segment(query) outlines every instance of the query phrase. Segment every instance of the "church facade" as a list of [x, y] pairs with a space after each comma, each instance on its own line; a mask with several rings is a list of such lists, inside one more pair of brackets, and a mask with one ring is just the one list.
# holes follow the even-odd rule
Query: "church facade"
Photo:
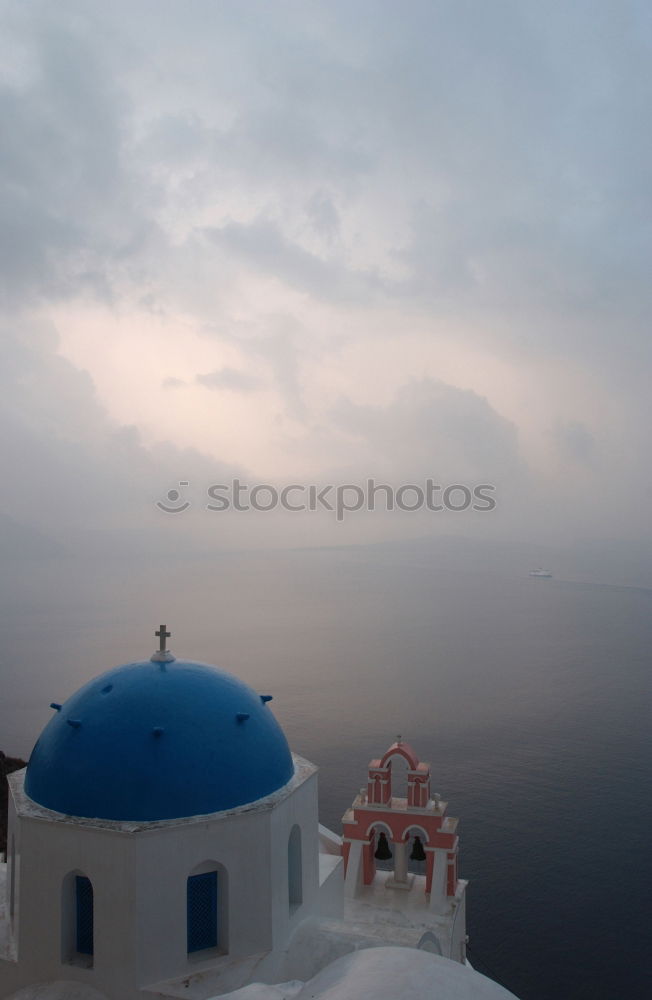
[[[165, 647], [166, 627], [160, 627], [160, 648], [150, 659], [121, 666], [91, 681], [62, 705], [52, 703], [53, 716], [37, 742], [26, 770], [11, 775], [4, 916], [0, 946], [0, 997], [7, 997], [28, 984], [69, 981], [88, 985], [110, 1000], [152, 996], [217, 997], [255, 982], [271, 983], [310, 978], [336, 956], [362, 948], [396, 944], [432, 952], [465, 963], [465, 882], [457, 877], [457, 821], [446, 816], [446, 805], [430, 790], [430, 770], [400, 738], [370, 766], [367, 785], [344, 816], [342, 838], [318, 825], [317, 767], [292, 752], [265, 696], [216, 668], [176, 658]], [[407, 797], [392, 795], [392, 765], [401, 760], [407, 765]], [[410, 871], [410, 855], [421, 862], [421, 872]]]

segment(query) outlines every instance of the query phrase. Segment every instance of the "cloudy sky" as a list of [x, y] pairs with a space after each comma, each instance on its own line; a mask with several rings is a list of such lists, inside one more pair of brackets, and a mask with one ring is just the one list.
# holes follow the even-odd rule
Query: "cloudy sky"
[[[650, 345], [652, 10], [643, 0], [447, 0], [321, 0], [140, 0], [136, 3], [1, 1], [0, 239], [4, 357], [0, 385], [4, 518], [54, 537], [82, 529], [125, 532], [169, 529], [153, 500], [186, 480], [199, 533], [199, 497], [207, 485], [237, 475], [250, 482], [401, 482], [495, 483], [499, 508], [484, 517], [356, 522], [329, 540], [448, 530], [566, 541], [573, 538], [649, 539]], [[288, 542], [323, 541], [317, 519], [297, 518]], [[259, 521], [255, 542], [263, 544], [271, 522]]]

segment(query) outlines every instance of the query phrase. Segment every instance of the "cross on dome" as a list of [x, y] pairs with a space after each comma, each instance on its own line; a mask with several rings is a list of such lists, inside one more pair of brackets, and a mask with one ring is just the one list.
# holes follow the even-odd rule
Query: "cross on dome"
[[159, 630], [155, 631], [155, 636], [159, 637], [159, 652], [166, 652], [166, 638], [171, 637], [171, 632], [166, 631], [166, 624], [161, 624]]
[[[176, 660], [174, 656], [167, 648], [166, 639], [171, 636], [171, 632], [167, 630], [166, 624], [161, 624], [154, 634], [159, 640], [159, 648], [155, 651], [151, 657], [152, 662], [158, 662], [162, 664]], [[162, 665], [161, 669], [165, 669]]]

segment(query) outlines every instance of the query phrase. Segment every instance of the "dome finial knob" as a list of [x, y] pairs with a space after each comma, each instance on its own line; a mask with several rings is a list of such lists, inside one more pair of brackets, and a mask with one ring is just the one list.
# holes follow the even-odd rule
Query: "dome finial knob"
[[171, 633], [165, 629], [167, 625], [163, 624], [154, 632], [155, 636], [159, 638], [159, 649], [151, 656], [151, 660], [155, 662], [170, 662], [175, 660], [174, 656], [166, 647], [166, 639], [170, 637]]

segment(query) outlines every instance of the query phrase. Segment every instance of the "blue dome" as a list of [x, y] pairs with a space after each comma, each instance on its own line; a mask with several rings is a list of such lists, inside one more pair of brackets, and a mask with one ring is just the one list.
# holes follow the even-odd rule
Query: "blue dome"
[[152, 821], [185, 817], [228, 809], [255, 801], [284, 786], [294, 774], [293, 760], [284, 734], [263, 697], [237, 679], [213, 667], [189, 661], [156, 662], [149, 660], [116, 667], [85, 685], [64, 704], [45, 727], [32, 752], [25, 779], [25, 792], [37, 803], [69, 815], [115, 820]]

